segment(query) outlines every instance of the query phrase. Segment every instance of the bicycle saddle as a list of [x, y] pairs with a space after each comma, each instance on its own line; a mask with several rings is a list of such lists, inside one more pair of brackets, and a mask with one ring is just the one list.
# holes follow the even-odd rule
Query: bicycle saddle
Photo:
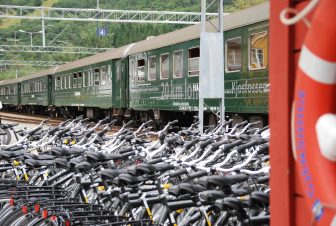
[[197, 184], [185, 183], [181, 183], [179, 186], [179, 195], [187, 194], [191, 194], [192, 195], [197, 194], [202, 191], [206, 190], [206, 188], [202, 186]]
[[22, 150], [18, 150], [20, 151], [1, 151], [0, 153], [0, 157], [8, 159], [16, 158], [21, 156], [26, 152]]
[[243, 201], [235, 197], [227, 197], [223, 199], [219, 199], [214, 202], [214, 205], [220, 209], [222, 210], [225, 209], [231, 209], [235, 210], [242, 209], [250, 206], [248, 204], [246, 201]]
[[68, 162], [68, 160], [67, 159], [57, 158], [58, 159], [54, 159], [55, 166], [58, 168], [67, 168], [69, 167]]
[[86, 155], [87, 161], [97, 162], [104, 161], [113, 160], [117, 160], [121, 158], [121, 155], [117, 154], [106, 154], [99, 152], [87, 152]]
[[268, 206], [269, 204], [269, 194], [263, 192], [259, 192], [255, 191], [256, 192], [252, 192], [251, 195], [250, 199], [251, 201], [252, 202], [261, 206]]
[[59, 156], [64, 156], [75, 155], [79, 155], [85, 152], [85, 150], [81, 148], [76, 147], [68, 148], [59, 147], [55, 147], [51, 149], [51, 151], [54, 155]]
[[223, 191], [213, 190], [208, 190], [200, 192], [199, 197], [200, 195], [200, 198], [206, 201], [214, 201], [214, 200], [222, 198], [227, 197], [227, 193], [226, 195]]
[[31, 159], [27, 159], [26, 161], [25, 159], [25, 164], [29, 167], [34, 168], [44, 166], [49, 166], [54, 164], [53, 161], [47, 160], [39, 160]]
[[238, 174], [234, 175], [215, 175], [204, 177], [203, 177], [197, 182], [199, 183], [206, 187], [211, 186], [219, 186], [224, 187], [229, 186], [234, 184], [243, 182], [247, 180], [248, 180], [249, 177], [247, 175], [241, 174]]
[[85, 161], [83, 162], [77, 163], [74, 168], [75, 169], [79, 171], [80, 172], [86, 172], [90, 170], [95, 166]]
[[132, 185], [140, 183], [146, 180], [146, 178], [139, 176], [139, 177], [128, 174], [120, 174], [118, 178], [120, 183], [122, 183]]
[[104, 170], [100, 172], [99, 171], [99, 175], [103, 180], [110, 179], [114, 179], [114, 178], [119, 176], [121, 174], [127, 174], [127, 171], [125, 170], [116, 170], [110, 169], [106, 169]]
[[51, 160], [55, 159], [55, 156], [51, 155], [39, 155], [31, 153], [25, 153], [24, 156], [27, 159], [43, 160]]

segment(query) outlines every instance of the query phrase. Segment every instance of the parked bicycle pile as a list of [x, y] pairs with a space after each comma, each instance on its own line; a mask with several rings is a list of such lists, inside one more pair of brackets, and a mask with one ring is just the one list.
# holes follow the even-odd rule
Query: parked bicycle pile
[[[270, 216], [269, 211], [269, 136], [268, 127], [260, 129], [255, 127], [258, 123], [243, 122], [231, 127], [232, 119], [207, 130], [201, 135], [197, 129], [198, 123], [193, 124], [189, 128], [177, 131], [175, 127], [177, 121], [170, 122], [159, 132], [151, 132], [150, 121], [143, 123], [137, 130], [129, 128], [132, 122], [128, 122], [112, 135], [107, 133], [116, 122], [107, 118], [94, 125], [87, 120], [80, 117], [73, 120], [68, 120], [55, 127], [46, 127], [47, 119], [33, 129], [20, 131], [17, 143], [0, 145], [0, 175], [0, 226], [41, 225], [70, 226], [75, 225], [176, 225], [181, 226], [260, 225], [268, 225]], [[148, 139], [154, 136], [157, 140]]]

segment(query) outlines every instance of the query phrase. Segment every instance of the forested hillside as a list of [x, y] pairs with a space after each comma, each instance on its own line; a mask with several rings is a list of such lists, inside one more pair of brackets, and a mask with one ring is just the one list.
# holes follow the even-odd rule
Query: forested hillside
[[[83, 22], [55, 21], [46, 21], [46, 46], [55, 46], [59, 45], [64, 46], [103, 47], [117, 47], [144, 39], [149, 36], [153, 36], [172, 31], [183, 27], [182, 25], [152, 24], [134, 24]], [[191, 11], [195, 12], [200, 11], [200, 4], [201, 0], [100, 0], [99, 8], [108, 9], [123, 9], [177, 11]], [[41, 22], [38, 20], [24, 20], [2, 19], [0, 22], [0, 41], [1, 45], [26, 45], [30, 46], [31, 39], [29, 34], [21, 32], [19, 30], [30, 31], [41, 31]], [[0, 0], [0, 5], [15, 5], [46, 6], [73, 8], [97, 8], [96, 0]], [[6, 53], [0, 50], [0, 60], [7, 59], [25, 60], [56, 61], [69, 62], [84, 57], [85, 55], [76, 54], [52, 53]], [[16, 71], [18, 71], [18, 76], [23, 76], [37, 70], [44, 69], [40, 67], [24, 66], [5, 66], [0, 64], [0, 80], [15, 77]], [[253, 6], [267, 0], [224, 0], [225, 6], [224, 12], [232, 12]], [[38, 33], [32, 35], [32, 40], [33, 46], [42, 46], [42, 35]], [[107, 28], [107, 35], [104, 37], [99, 37], [96, 33], [97, 28]], [[58, 34], [60, 35], [55, 39]]]

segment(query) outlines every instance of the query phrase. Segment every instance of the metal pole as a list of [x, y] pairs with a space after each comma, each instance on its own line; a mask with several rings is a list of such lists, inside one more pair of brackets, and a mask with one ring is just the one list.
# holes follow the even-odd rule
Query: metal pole
[[[224, 5], [223, 0], [220, 0], [219, 11], [219, 21], [220, 31], [223, 36], [223, 42], [224, 40], [224, 20], [224, 14], [223, 9]], [[222, 123], [225, 121], [225, 75], [223, 79], [224, 81], [224, 90], [222, 99], [220, 107], [221, 124]], [[225, 58], [225, 54], [223, 54], [223, 60], [221, 66], [224, 67]], [[224, 41], [223, 49], [223, 53], [224, 53], [225, 43]], [[224, 69], [223, 71], [225, 71]]]
[[99, 0], [97, 0], [97, 9], [99, 9]]
[[[199, 120], [199, 129], [200, 133], [203, 133], [204, 119], [204, 97], [202, 92], [200, 88], [199, 90], [199, 114], [198, 112]], [[201, 34], [205, 32], [206, 30], [206, 0], [202, 0], [201, 5], [201, 30], [200, 32]], [[199, 81], [201, 81], [200, 77], [205, 75], [202, 75], [200, 72], [199, 77]], [[201, 56], [202, 58], [202, 53]], [[201, 49], [200, 51], [202, 51]], [[200, 69], [199, 71], [201, 71]], [[200, 83], [199, 86], [200, 87]]]
[[31, 48], [33, 46], [32, 37], [32, 32], [29, 32], [31, 41]]
[[201, 33], [205, 32], [206, 16], [206, 0], [202, 0], [201, 5]]
[[42, 8], [41, 14], [42, 12], [41, 16], [42, 14], [42, 37], [43, 47], [47, 46], [46, 45], [45, 40], [45, 28], [44, 13], [44, 8]]
[[[223, 32], [223, 14], [224, 16], [223, 9], [223, 0], [220, 0], [219, 5], [219, 20], [220, 32]], [[224, 34], [223, 35], [224, 37]]]

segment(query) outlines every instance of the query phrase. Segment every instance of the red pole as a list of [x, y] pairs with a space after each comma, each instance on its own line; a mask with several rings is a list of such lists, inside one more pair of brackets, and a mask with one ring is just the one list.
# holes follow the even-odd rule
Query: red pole
[[271, 0], [270, 17], [270, 80], [269, 117], [271, 132], [271, 144], [270, 148], [271, 164], [271, 177], [270, 181], [271, 191], [270, 199], [271, 221], [271, 226], [285, 226], [294, 225], [294, 161], [292, 155], [290, 130], [291, 104], [292, 104], [295, 69], [293, 64], [294, 56], [293, 41], [293, 35], [292, 28], [282, 24], [279, 18], [281, 10], [290, 6], [291, 0]]

